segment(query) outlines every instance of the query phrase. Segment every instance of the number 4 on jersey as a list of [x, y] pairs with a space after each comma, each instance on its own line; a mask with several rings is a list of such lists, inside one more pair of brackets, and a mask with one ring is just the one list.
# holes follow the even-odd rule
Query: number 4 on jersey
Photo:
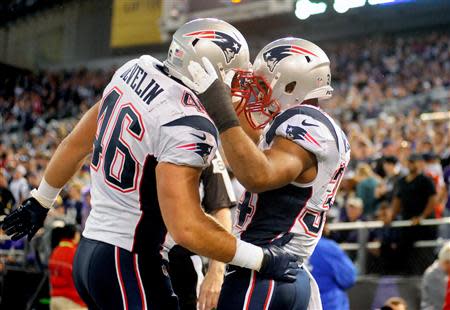
[[103, 161], [103, 170], [106, 183], [113, 188], [122, 192], [129, 192], [135, 190], [137, 185], [137, 178], [139, 174], [139, 165], [130, 149], [130, 146], [124, 138], [123, 135], [125, 131], [136, 140], [141, 141], [145, 131], [142, 119], [139, 113], [130, 102], [121, 106], [118, 112], [111, 129], [109, 139], [105, 135], [109, 127], [116, 108], [122, 96], [122, 92], [118, 88], [114, 88], [104, 99], [99, 111], [97, 133], [94, 143], [94, 148], [91, 166], [97, 172]]

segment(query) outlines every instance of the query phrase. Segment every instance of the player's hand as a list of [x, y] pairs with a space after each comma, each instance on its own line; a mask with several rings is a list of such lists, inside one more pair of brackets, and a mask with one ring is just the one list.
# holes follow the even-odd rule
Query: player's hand
[[182, 82], [188, 87], [198, 94], [203, 94], [217, 79], [218, 81], [218, 76], [211, 62], [206, 57], [202, 57], [203, 67], [198, 63], [194, 61], [190, 61], [190, 62], [187, 68], [192, 77], [192, 80], [185, 76], [182, 77]]
[[274, 241], [267, 246], [263, 248], [263, 253], [264, 255], [261, 268], [260, 267], [259, 273], [265, 277], [270, 278], [276, 280], [288, 282], [294, 282], [299, 271], [300, 266], [297, 264], [298, 258], [296, 255], [290, 254], [285, 251], [281, 247], [289, 242], [292, 238], [294, 234], [287, 234], [282, 237]]
[[208, 270], [202, 283], [200, 289], [198, 300], [198, 310], [210, 310], [216, 308], [218, 301], [221, 289], [224, 279], [224, 270]]
[[24, 236], [28, 236], [28, 240], [31, 240], [36, 233], [43, 225], [49, 209], [41, 205], [35, 198], [31, 197], [31, 198], [25, 200], [20, 207], [7, 216], [5, 218], [2, 224], [2, 228], [9, 237], [10, 235], [12, 240], [18, 240], [24, 237]]
[[[193, 61], [188, 65], [188, 69], [192, 77], [192, 80], [187, 77], [182, 77], [182, 82], [188, 87], [197, 93], [200, 100], [205, 109], [215, 124], [220, 133], [232, 127], [239, 126], [239, 121], [237, 117], [231, 101], [231, 93], [230, 89], [222, 80], [218, 79], [218, 76], [211, 62], [206, 57], [202, 57], [203, 67], [198, 63]], [[231, 73], [226, 78], [226, 80], [230, 79]]]

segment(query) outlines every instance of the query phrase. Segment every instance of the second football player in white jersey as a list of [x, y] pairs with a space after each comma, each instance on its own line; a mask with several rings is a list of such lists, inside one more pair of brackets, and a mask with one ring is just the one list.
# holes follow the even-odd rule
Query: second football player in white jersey
[[[241, 126], [233, 109], [227, 87], [217, 79], [207, 59], [203, 60], [204, 70], [197, 62], [189, 66], [193, 79], [184, 81], [198, 92], [206, 109], [219, 128], [222, 123], [233, 124], [226, 129], [221, 130], [221, 139], [225, 154], [234, 174], [247, 190], [239, 203], [235, 228], [241, 239], [261, 245], [271, 244], [283, 236], [293, 235], [292, 240], [283, 247], [299, 256], [299, 263], [303, 263], [312, 253], [321, 235], [327, 211], [333, 203], [335, 195], [350, 157], [350, 148], [344, 133], [331, 117], [318, 107], [318, 100], [331, 97], [332, 90], [329, 58], [318, 46], [308, 41], [295, 38], [285, 38], [270, 43], [261, 50], [254, 63], [253, 72], [237, 71], [238, 85], [231, 85], [235, 96], [243, 100], [237, 108], [241, 115]], [[294, 283], [284, 283], [266, 279], [254, 272], [237, 267], [231, 267], [223, 285], [218, 309], [292, 309], [298, 310], [310, 308], [316, 310], [321, 307], [317, 289], [312, 291], [313, 280], [302, 269]], [[264, 128], [258, 148], [248, 136], [254, 136], [253, 129]]]

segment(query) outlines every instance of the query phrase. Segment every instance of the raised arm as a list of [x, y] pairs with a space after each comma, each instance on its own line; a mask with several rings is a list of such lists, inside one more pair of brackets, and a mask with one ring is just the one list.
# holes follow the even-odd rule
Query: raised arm
[[301, 174], [308, 169], [316, 165], [316, 159], [314, 155], [291, 141], [281, 137], [276, 137], [272, 147], [264, 152], [259, 149], [245, 133], [241, 127], [233, 127], [221, 133], [222, 145], [228, 161], [233, 170], [233, 172], [237, 178], [247, 190], [254, 192], [261, 192], [281, 187], [292, 182]]
[[184, 77], [183, 82], [198, 93], [201, 101], [219, 131], [224, 151], [228, 161], [235, 175], [245, 188], [253, 192], [261, 192], [280, 187], [294, 181], [302, 173], [316, 165], [315, 155], [291, 141], [282, 137], [276, 137], [270, 150], [262, 152], [246, 134], [240, 124], [233, 107], [229, 88], [221, 81], [217, 77], [212, 65], [207, 59], [203, 58], [204, 69], [199, 63], [191, 62], [188, 68], [192, 76], [192, 80]]

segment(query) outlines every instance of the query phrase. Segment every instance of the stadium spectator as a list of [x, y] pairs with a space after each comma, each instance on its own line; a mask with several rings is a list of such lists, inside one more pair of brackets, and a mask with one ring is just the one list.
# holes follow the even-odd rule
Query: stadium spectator
[[376, 189], [375, 194], [378, 202], [386, 201], [391, 202], [394, 196], [395, 190], [395, 186], [400, 178], [398, 166], [397, 167], [398, 159], [394, 156], [383, 157], [382, 170], [385, 177], [382, 180], [378, 185]]
[[399, 251], [400, 233], [400, 229], [391, 227], [390, 223], [391, 223], [393, 214], [392, 209], [388, 203], [386, 202], [381, 203], [377, 211], [377, 220], [382, 221], [385, 225], [382, 227], [374, 230], [371, 234], [371, 240], [380, 242], [380, 247], [378, 253], [376, 253], [379, 257], [378, 264], [382, 274], [394, 274], [398, 273], [404, 263], [401, 253]]
[[362, 162], [357, 168], [355, 177], [357, 182], [356, 189], [356, 193], [357, 197], [361, 198], [363, 203], [363, 214], [368, 218], [373, 218], [375, 215], [376, 207], [376, 203], [375, 192], [379, 179], [368, 164]]
[[447, 200], [445, 208], [445, 210], [450, 211], [450, 165], [449, 165], [445, 168], [444, 173], [444, 181], [446, 186]]
[[81, 224], [83, 203], [82, 202], [82, 184], [77, 182], [73, 182], [69, 187], [67, 191], [67, 197], [64, 203], [66, 215], [66, 222], [74, 224]]
[[309, 262], [312, 267], [311, 271], [319, 287], [323, 309], [344, 310], [350, 309], [348, 297], [345, 291], [355, 284], [357, 272], [355, 267], [350, 259], [336, 242], [327, 237], [327, 229], [325, 225], [324, 231], [324, 235], [319, 241], [315, 250], [309, 260]]
[[25, 177], [23, 176], [25, 176], [27, 172], [24, 166], [20, 165], [18, 165], [15, 170], [13, 176], [13, 180], [11, 181], [10, 188], [12, 194], [13, 194], [14, 198], [17, 203], [21, 203], [22, 201], [28, 197], [29, 189], [28, 183]]
[[76, 250], [77, 245], [80, 238], [80, 234], [74, 225], [67, 225], [61, 228], [55, 228], [53, 233], [58, 234], [60, 241], [54, 250], [53, 250], [49, 260], [50, 281], [51, 291], [51, 302], [50, 306], [51, 310], [82, 309], [87, 309], [87, 308], [82, 300], [79, 296], [75, 288], [72, 276], [72, 265]]
[[445, 299], [446, 292], [450, 271], [450, 243], [446, 243], [441, 249], [439, 253], [438, 258], [432, 265], [428, 267], [423, 276], [421, 286], [421, 304], [420, 306], [421, 310], [439, 310], [443, 308]]
[[434, 184], [431, 179], [423, 174], [423, 170], [424, 162], [422, 156], [418, 154], [411, 154], [408, 160], [408, 165], [409, 173], [398, 181], [396, 195], [392, 202], [393, 208], [393, 219], [399, 214], [403, 220], [412, 220], [413, 226], [402, 228], [398, 246], [400, 251], [405, 258], [404, 263], [400, 266], [404, 269], [398, 272], [409, 274], [420, 274], [423, 272], [415, 262], [414, 249], [414, 241], [423, 240], [434, 239], [436, 234], [435, 227], [420, 226], [420, 221], [433, 215], [434, 208], [436, 204], [436, 192]]
[[443, 177], [443, 169], [438, 156], [432, 152], [432, 148], [428, 153], [423, 154], [424, 162], [425, 160], [424, 174], [430, 178], [433, 182], [435, 186], [437, 194], [437, 200], [434, 209], [434, 211], [436, 218], [442, 217], [446, 200], [446, 196], [445, 185]]
[[[363, 215], [363, 202], [361, 198], [356, 197], [352, 197], [347, 200], [345, 207], [341, 209], [341, 212], [339, 216], [339, 222], [354, 222], [361, 221], [365, 219]], [[358, 230], [343, 230], [341, 231], [336, 231], [331, 234], [331, 238], [339, 243], [344, 242], [354, 243], [358, 242]]]
[[403, 219], [407, 220], [411, 219], [415, 224], [419, 223], [421, 219], [427, 218], [433, 215], [434, 207], [436, 203], [436, 190], [434, 184], [431, 179], [423, 174], [423, 157], [418, 154], [412, 154], [408, 160], [408, 165], [409, 173], [398, 181], [396, 195], [393, 201], [393, 218], [400, 214]]

